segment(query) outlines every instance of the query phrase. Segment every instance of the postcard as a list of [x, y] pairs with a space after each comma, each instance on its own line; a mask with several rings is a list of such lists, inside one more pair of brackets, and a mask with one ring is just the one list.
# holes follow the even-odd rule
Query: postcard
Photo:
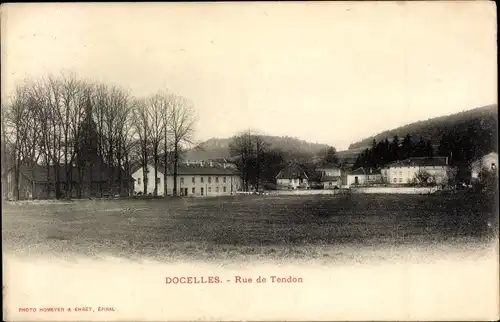
[[486, 1], [322, 2], [52, 3], [6, 3], [1, 6], [2, 65], [1, 153], [2, 177], [3, 319], [7, 321], [176, 321], [495, 320], [499, 319], [498, 122], [495, 3]]

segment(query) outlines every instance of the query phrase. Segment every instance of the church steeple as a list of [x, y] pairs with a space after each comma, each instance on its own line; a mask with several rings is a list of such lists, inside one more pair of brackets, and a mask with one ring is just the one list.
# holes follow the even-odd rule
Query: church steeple
[[77, 154], [79, 162], [93, 162], [99, 156], [98, 143], [98, 135], [96, 123], [93, 119], [92, 110], [92, 105], [90, 101], [90, 96], [87, 99], [85, 110], [85, 117], [82, 122], [80, 126], [80, 132], [78, 138]]

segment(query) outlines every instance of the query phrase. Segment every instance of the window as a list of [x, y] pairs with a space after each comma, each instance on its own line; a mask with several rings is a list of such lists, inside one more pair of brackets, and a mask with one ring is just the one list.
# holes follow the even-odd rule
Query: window
[[180, 179], [180, 184], [184, 184], [184, 179], [182, 176]]
[[195, 194], [195, 187], [193, 187], [192, 190], [192, 194]]
[[205, 195], [204, 194], [204, 188], [201, 188], [201, 196]]
[[402, 171], [399, 171], [399, 175], [402, 175]]
[[224, 185], [223, 190], [223, 192], [226, 192], [226, 187]]
[[219, 187], [216, 187], [216, 191], [218, 194], [219, 190]]
[[399, 178], [399, 182], [401, 183], [402, 182], [402, 178]]
[[211, 183], [212, 179], [211, 175], [209, 178], [208, 176], [208, 183]]
[[226, 183], [226, 177], [223, 177], [223, 183]]
[[394, 178], [393, 181], [395, 184], [397, 182], [397, 178]]
[[157, 185], [160, 184], [161, 181], [160, 178], [157, 177], [156, 179], [156, 183]]
[[137, 184], [141, 184], [141, 178], [138, 178], [137, 182], [139, 183]]
[[218, 183], [219, 181], [219, 177], [215, 177], [215, 182]]
[[200, 182], [203, 183], [204, 181], [204, 177], [200, 177]]
[[195, 177], [192, 177], [192, 182], [194, 185], [195, 181]]
[[208, 191], [210, 194], [211, 190], [211, 187], [208, 187]]

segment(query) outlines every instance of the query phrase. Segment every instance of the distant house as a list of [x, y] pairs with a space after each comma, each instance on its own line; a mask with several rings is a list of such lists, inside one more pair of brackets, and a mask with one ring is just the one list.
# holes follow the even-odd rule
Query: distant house
[[361, 185], [373, 183], [377, 183], [382, 181], [382, 175], [380, 170], [375, 168], [367, 167], [360, 167], [348, 173], [347, 178], [347, 186], [357, 185]]
[[296, 164], [290, 163], [285, 168], [280, 171], [276, 177], [278, 189], [289, 189], [308, 188], [308, 177], [306, 173], [303, 168]]
[[332, 164], [327, 164], [317, 167], [315, 171], [321, 174], [320, 178], [320, 182], [322, 183], [324, 189], [338, 189], [343, 185], [342, 176], [343, 171], [338, 165]]
[[430, 178], [434, 183], [439, 184], [444, 183], [447, 178], [449, 166], [447, 157], [417, 157], [413, 158], [409, 158], [401, 161], [396, 161], [388, 164], [381, 169], [382, 178], [390, 184], [407, 184], [413, 182], [419, 172], [425, 172], [429, 174]]
[[[177, 195], [184, 196], [214, 196], [231, 195], [240, 190], [242, 186], [240, 175], [234, 169], [217, 166], [204, 163], [194, 163], [184, 164], [179, 164], [177, 171]], [[157, 170], [158, 178], [154, 179], [154, 166], [151, 164], [147, 164], [147, 190], [144, 192], [144, 172], [142, 166], [135, 166], [132, 176], [135, 180], [134, 190], [135, 194], [154, 194], [155, 184], [157, 187], [157, 194], [161, 196], [165, 194], [164, 179], [164, 166], [159, 166]], [[173, 195], [174, 187], [173, 167], [170, 166], [167, 171], [167, 195]]]
[[480, 179], [480, 173], [485, 170], [494, 171], [498, 172], [498, 154], [494, 152], [485, 155], [479, 159], [471, 163], [470, 169], [471, 171], [471, 175], [472, 181], [479, 181]]
[[[63, 197], [78, 198], [96, 197], [108, 195], [131, 195], [133, 187], [133, 178], [122, 169], [115, 167], [95, 167], [91, 169], [82, 169], [72, 166], [66, 171], [64, 165], [59, 166], [59, 170], [58, 182], [55, 182], [56, 178], [55, 173], [57, 170], [54, 165], [42, 165], [38, 164], [32, 167], [24, 166], [19, 167], [19, 199], [48, 199], [56, 197], [56, 186], [64, 194]], [[2, 189], [6, 198], [11, 199], [15, 199], [15, 171], [13, 166], [2, 177]]]

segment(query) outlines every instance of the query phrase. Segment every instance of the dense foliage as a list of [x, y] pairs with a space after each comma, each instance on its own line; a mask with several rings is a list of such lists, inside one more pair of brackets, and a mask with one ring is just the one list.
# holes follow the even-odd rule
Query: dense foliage
[[412, 123], [392, 130], [382, 132], [372, 137], [364, 139], [349, 146], [349, 150], [366, 147], [369, 147], [373, 140], [379, 141], [399, 135], [408, 134], [414, 138], [418, 138], [422, 137], [431, 141], [432, 145], [437, 146], [444, 135], [451, 135], [454, 137], [462, 137], [469, 131], [476, 133], [471, 142], [477, 145], [483, 145], [487, 147], [496, 147], [498, 115], [498, 105], [488, 105], [490, 106], [481, 107], [455, 114]]

